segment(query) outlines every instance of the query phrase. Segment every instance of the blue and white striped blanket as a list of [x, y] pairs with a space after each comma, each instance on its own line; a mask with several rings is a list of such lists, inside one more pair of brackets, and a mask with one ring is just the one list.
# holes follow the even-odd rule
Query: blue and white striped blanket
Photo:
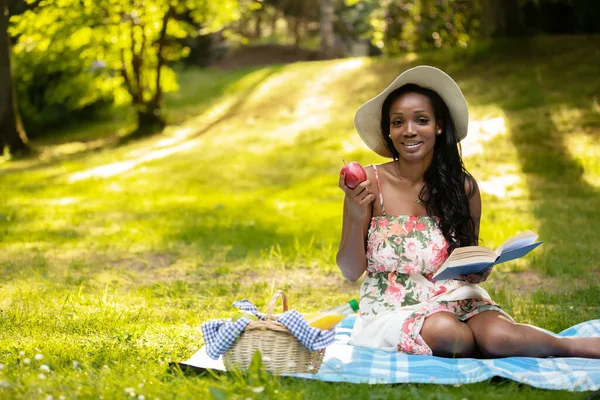
[[[325, 381], [379, 384], [400, 383], [465, 384], [483, 381], [495, 376], [506, 378], [540, 388], [560, 390], [581, 391], [600, 390], [600, 360], [576, 358], [538, 358], [514, 357], [484, 360], [478, 359], [454, 359], [429, 356], [418, 356], [387, 352], [351, 346], [347, 344], [356, 316], [349, 316], [336, 327], [335, 343], [327, 348], [322, 366], [317, 374], [289, 374], [288, 376]], [[573, 326], [557, 335], [566, 337], [581, 336], [600, 336], [600, 320], [593, 320]], [[188, 360], [179, 364], [204, 369], [224, 369], [221, 359], [215, 361], [208, 357], [204, 347]]]

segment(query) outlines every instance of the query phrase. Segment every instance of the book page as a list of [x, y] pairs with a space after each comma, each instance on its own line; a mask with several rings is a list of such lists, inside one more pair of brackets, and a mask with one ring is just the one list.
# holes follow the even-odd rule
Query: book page
[[529, 231], [522, 232], [511, 237], [504, 242], [497, 248], [496, 253], [499, 256], [504, 252], [512, 251], [523, 247], [528, 246], [536, 242], [538, 235], [532, 231], [528, 230]]
[[485, 263], [489, 264], [494, 262], [496, 259], [496, 257], [491, 257], [488, 255], [479, 255], [481, 256], [476, 256], [463, 258], [459, 259], [454, 259], [447, 263], [447, 267], [451, 267], [467, 265], [474, 264]]
[[492, 263], [496, 260], [497, 256], [495, 251], [479, 246], [469, 246], [465, 247], [462, 247], [455, 249], [444, 263], [440, 269], [441, 270], [459, 265], [464, 265], [483, 262]]
[[460, 247], [455, 249], [450, 255], [448, 259], [452, 259], [465, 258], [471, 256], [480, 256], [478, 255], [488, 256], [495, 260], [496, 256], [496, 252], [487, 248], [479, 246], [468, 246], [464, 247]]

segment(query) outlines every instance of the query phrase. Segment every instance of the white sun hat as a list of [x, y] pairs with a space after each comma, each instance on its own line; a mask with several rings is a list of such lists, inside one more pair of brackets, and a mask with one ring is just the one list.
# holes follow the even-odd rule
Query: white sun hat
[[381, 115], [383, 103], [391, 92], [407, 84], [415, 84], [421, 87], [433, 90], [440, 96], [447, 106], [456, 130], [459, 142], [467, 136], [468, 126], [468, 108], [464, 95], [454, 80], [440, 69], [430, 66], [423, 65], [406, 70], [401, 74], [382, 92], [361, 106], [356, 113], [354, 120], [355, 126], [360, 136], [367, 146], [381, 156], [391, 158], [393, 157], [384, 140], [381, 130]]

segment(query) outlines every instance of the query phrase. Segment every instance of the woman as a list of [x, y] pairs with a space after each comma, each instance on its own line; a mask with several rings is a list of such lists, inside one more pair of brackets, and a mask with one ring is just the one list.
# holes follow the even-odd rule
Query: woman
[[458, 149], [458, 142], [467, 136], [468, 111], [465, 99], [458, 85], [445, 73], [435, 67], [419, 66], [404, 72], [383, 92], [363, 105], [355, 115], [355, 125], [363, 141], [379, 155], [392, 158], [392, 162], [366, 167], [367, 180], [352, 190], [345, 185], [345, 176], [340, 176], [339, 186], [345, 193], [342, 237], [336, 262], [348, 281], [356, 281], [366, 272], [361, 288], [360, 315], [356, 322], [351, 339], [354, 345], [408, 353], [455, 357], [558, 356], [600, 357], [600, 338], [557, 338], [529, 325], [518, 324], [492, 300], [487, 292], [476, 284], [486, 280], [491, 271], [463, 276], [461, 280], [431, 281], [431, 277], [455, 248], [477, 244], [481, 211], [481, 199], [476, 181], [464, 168]]

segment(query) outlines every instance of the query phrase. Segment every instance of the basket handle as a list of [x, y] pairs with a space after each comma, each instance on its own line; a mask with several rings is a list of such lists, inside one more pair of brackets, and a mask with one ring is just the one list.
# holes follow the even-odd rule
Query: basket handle
[[267, 314], [267, 319], [269, 320], [273, 319], [273, 315], [275, 306], [278, 298], [281, 297], [283, 302], [283, 308], [284, 312], [288, 310], [288, 302], [286, 294], [282, 291], [278, 290], [273, 296], [269, 304]]

